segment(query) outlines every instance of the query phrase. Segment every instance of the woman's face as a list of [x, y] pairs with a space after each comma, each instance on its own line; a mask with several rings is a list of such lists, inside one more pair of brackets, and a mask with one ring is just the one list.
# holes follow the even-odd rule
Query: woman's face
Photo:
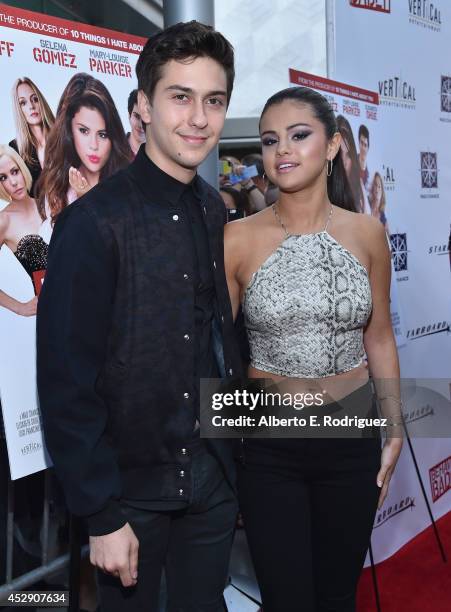
[[111, 150], [111, 141], [107, 133], [104, 118], [98, 110], [93, 108], [81, 107], [75, 114], [71, 123], [74, 146], [83, 166], [90, 172], [95, 173], [99, 173], [108, 161]]
[[381, 179], [377, 175], [374, 180], [374, 198], [377, 204], [379, 205], [381, 201], [383, 188], [382, 185]]
[[349, 179], [351, 175], [352, 161], [348, 145], [345, 139], [342, 139], [340, 150], [340, 153], [344, 168], [348, 178]]
[[41, 109], [38, 97], [31, 87], [26, 83], [22, 83], [17, 88], [18, 101], [24, 115], [26, 122], [30, 125], [38, 125], [42, 124], [42, 120]]
[[[324, 125], [314, 116], [311, 106], [288, 100], [269, 108], [262, 117], [260, 128], [262, 145], [263, 160], [266, 173], [270, 181], [278, 186], [281, 191], [292, 192], [311, 186], [323, 173], [326, 181], [326, 158], [328, 154], [334, 158], [333, 149], [326, 137]], [[339, 144], [339, 140], [335, 144], [335, 150]]]
[[2, 155], [0, 158], [0, 182], [12, 200], [21, 200], [27, 196], [27, 191], [24, 177], [21, 171], [15, 161], [7, 155]]

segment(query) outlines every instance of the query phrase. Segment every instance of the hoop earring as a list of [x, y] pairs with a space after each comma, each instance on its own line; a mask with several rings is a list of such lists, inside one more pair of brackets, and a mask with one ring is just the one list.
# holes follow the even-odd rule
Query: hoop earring
[[[327, 163], [327, 177], [330, 177], [332, 173], [333, 169], [333, 160], [329, 160], [328, 158]], [[329, 164], [330, 162], [330, 166]]]
[[266, 182], [267, 178], [266, 174], [264, 171], [262, 177]]

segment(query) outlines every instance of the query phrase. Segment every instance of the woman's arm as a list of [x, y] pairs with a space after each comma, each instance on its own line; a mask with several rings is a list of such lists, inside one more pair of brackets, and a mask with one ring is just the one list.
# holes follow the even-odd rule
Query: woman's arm
[[19, 315], [27, 317], [35, 315], [37, 310], [37, 302], [38, 300], [36, 296], [30, 300], [26, 302], [21, 302], [10, 296], [4, 292], [5, 291], [0, 290], [0, 306], [5, 308]]
[[384, 227], [375, 217], [365, 217], [364, 237], [370, 251], [370, 278], [373, 306], [372, 313], [364, 333], [364, 343], [371, 375], [374, 381], [377, 395], [379, 399], [383, 416], [388, 420], [387, 435], [382, 454], [381, 468], [377, 477], [378, 484], [381, 488], [381, 492], [378, 506], [382, 506], [388, 491], [388, 486], [402, 447], [402, 415], [400, 395], [400, 374], [397, 350], [391, 322], [390, 303], [391, 256]]

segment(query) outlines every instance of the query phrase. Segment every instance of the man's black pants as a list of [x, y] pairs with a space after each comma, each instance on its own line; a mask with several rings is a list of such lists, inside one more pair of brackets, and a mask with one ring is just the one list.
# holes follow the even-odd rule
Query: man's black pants
[[159, 610], [159, 596], [162, 571], [165, 567], [168, 603], [167, 612], [224, 612], [222, 593], [226, 584], [230, 554], [237, 513], [237, 503], [236, 498], [217, 461], [207, 450], [193, 456], [192, 470], [193, 482], [193, 494], [190, 506], [184, 510], [155, 511], [140, 509], [127, 506], [125, 510], [127, 518], [139, 541], [138, 583], [135, 587], [123, 588], [118, 578], [98, 572], [99, 595], [102, 612], [155, 612]]

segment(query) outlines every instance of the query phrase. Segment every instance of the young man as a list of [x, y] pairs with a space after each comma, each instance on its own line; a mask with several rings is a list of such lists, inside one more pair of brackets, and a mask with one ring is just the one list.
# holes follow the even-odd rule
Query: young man
[[134, 157], [137, 154], [140, 147], [146, 140], [146, 135], [142, 124], [142, 120], [138, 110], [137, 100], [138, 90], [135, 89], [130, 92], [128, 99], [128, 112], [131, 131], [127, 133], [127, 138]]
[[369, 132], [367, 127], [362, 124], [359, 128], [358, 134], [359, 142], [359, 153], [360, 175], [363, 185], [368, 195], [370, 189], [369, 178], [369, 171], [367, 165], [367, 158], [369, 147]]
[[236, 343], [223, 263], [223, 225], [226, 213], [220, 195], [196, 174], [196, 169], [218, 142], [233, 87], [234, 71], [233, 49], [221, 34], [195, 21], [170, 27], [148, 41], [138, 61], [138, 111], [146, 125], [147, 140], [130, 167], [103, 182], [62, 213], [56, 224], [50, 248], [47, 275], [38, 306], [38, 386], [47, 445], [65, 492], [70, 511], [86, 518], [90, 537], [91, 561], [97, 568], [102, 611], [157, 610], [161, 572], [165, 566], [169, 610], [222, 611], [222, 600], [237, 509], [231, 444], [225, 440], [206, 441], [199, 437], [199, 377], [238, 376], [241, 365]]

